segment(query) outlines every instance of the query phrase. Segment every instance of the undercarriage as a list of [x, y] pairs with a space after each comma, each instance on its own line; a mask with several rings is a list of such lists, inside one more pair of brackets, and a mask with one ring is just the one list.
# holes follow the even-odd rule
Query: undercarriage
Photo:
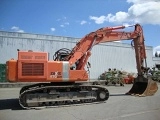
[[38, 83], [40, 84], [36, 84], [28, 86], [24, 86], [20, 91], [20, 93], [19, 102], [22, 107], [23, 108], [27, 109], [34, 108], [53, 107], [65, 106], [72, 105], [78, 105], [94, 103], [98, 103], [106, 101], [109, 97], [109, 93], [107, 89], [105, 87], [98, 85], [87, 84], [81, 83], [68, 83], [64, 84], [44, 83]]

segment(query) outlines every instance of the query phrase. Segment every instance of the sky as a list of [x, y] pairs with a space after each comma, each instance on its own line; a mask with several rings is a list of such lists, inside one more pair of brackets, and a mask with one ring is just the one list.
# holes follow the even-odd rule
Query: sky
[[80, 38], [84, 37], [87, 34], [100, 28], [105, 27], [112, 27], [122, 25], [132, 25], [138, 23], [143, 27], [143, 29], [145, 40], [145, 45], [149, 46], [153, 46], [153, 51], [160, 51], [160, 0], [0, 0], [0, 31], [9, 31], [30, 33], [37, 34], [46, 34], [58, 36], [62, 36]]

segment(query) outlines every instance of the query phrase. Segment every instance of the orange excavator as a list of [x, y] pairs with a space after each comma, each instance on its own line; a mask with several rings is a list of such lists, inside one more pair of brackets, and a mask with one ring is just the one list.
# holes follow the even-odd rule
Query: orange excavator
[[[147, 77], [146, 54], [145, 49], [143, 32], [142, 28], [139, 24], [133, 25], [135, 28], [135, 30], [131, 32], [120, 31], [127, 26], [105, 27], [97, 30], [88, 34], [79, 41], [72, 50], [65, 48], [56, 51], [53, 57], [53, 60], [48, 60], [48, 52], [35, 52], [31, 50], [27, 51], [18, 51], [18, 59], [16, 60], [12, 59], [6, 62], [7, 66], [7, 78], [9, 82], [38, 82], [38, 83], [22, 87], [20, 91], [19, 104], [24, 108], [33, 108], [50, 107], [77, 104], [81, 104], [103, 102], [109, 99], [109, 92], [105, 86], [99, 85], [95, 85], [88, 81], [89, 77], [88, 73], [85, 69], [90, 66], [88, 59], [91, 55], [91, 51], [94, 46], [101, 43], [124, 40], [133, 40], [133, 46], [135, 50], [137, 67], [138, 74], [130, 91], [125, 94], [131, 95], [146, 96], [154, 95], [158, 89], [157, 83]], [[127, 27], [132, 27], [131, 25]]]

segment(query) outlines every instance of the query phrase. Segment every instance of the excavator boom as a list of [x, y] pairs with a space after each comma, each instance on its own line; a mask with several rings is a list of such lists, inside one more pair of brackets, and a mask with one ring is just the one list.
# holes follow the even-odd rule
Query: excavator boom
[[98, 29], [97, 31], [93, 32], [92, 32], [88, 34], [78, 42], [74, 48], [72, 50], [70, 54], [71, 55], [69, 55], [64, 59], [70, 62], [68, 63], [72, 64], [71, 65], [75, 63], [76, 62], [81, 58], [83, 58], [81, 57], [87, 53], [85, 52], [92, 51], [90, 50], [94, 47], [93, 46], [101, 43], [117, 41], [124, 40], [130, 40], [136, 38], [137, 38], [138, 34], [138, 33], [134, 31], [135, 32], [130, 32], [118, 31], [116, 30], [120, 30], [125, 28], [125, 26], [119, 26], [117, 27], [109, 27]]

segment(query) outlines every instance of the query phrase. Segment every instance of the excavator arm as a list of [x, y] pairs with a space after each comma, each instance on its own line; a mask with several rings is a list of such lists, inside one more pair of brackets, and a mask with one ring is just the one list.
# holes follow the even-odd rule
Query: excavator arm
[[136, 25], [135, 28], [135, 32], [139, 33], [138, 34], [138, 37], [133, 39], [134, 43], [135, 52], [136, 56], [136, 60], [137, 66], [138, 75], [142, 75], [143, 73], [144, 72], [148, 72], [143, 70], [147, 68], [146, 57], [145, 47], [144, 43], [145, 39], [144, 41], [143, 31], [142, 27], [140, 25]]

